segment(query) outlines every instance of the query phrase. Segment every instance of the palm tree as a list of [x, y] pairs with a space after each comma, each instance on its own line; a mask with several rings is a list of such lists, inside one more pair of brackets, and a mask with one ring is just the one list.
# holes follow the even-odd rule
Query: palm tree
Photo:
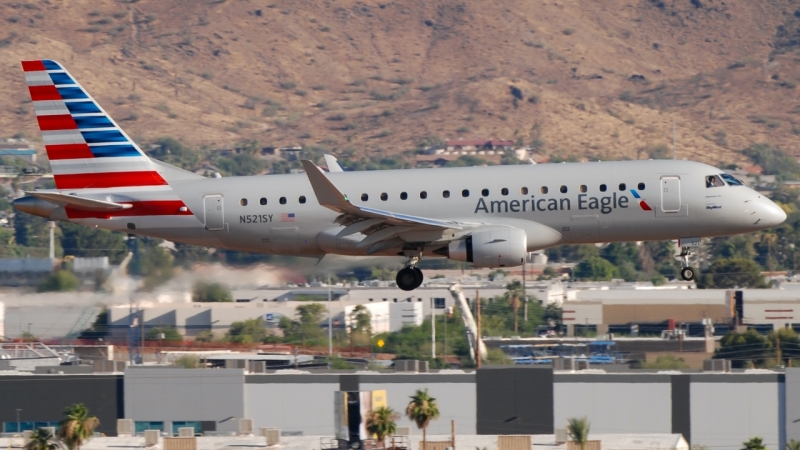
[[756, 436], [743, 443], [743, 450], [766, 450], [766, 446], [764, 445], [761, 437]]
[[800, 450], [800, 441], [797, 441], [793, 439], [786, 444], [786, 450]]
[[48, 429], [42, 428], [38, 428], [32, 433], [30, 441], [24, 446], [24, 450], [56, 450], [60, 447], [59, 443], [54, 440], [54, 436]]
[[75, 404], [66, 408], [65, 413], [66, 417], [59, 424], [59, 437], [69, 450], [79, 450], [82, 444], [91, 437], [95, 429], [100, 423], [98, 419], [94, 416], [90, 416], [86, 407], [82, 404]]
[[371, 435], [375, 435], [378, 442], [383, 445], [387, 436], [393, 435], [396, 431], [396, 420], [399, 419], [399, 415], [390, 407], [383, 406], [371, 411], [366, 421], [367, 430]]
[[430, 421], [439, 417], [440, 413], [435, 398], [430, 397], [427, 388], [423, 390], [417, 390], [413, 396], [411, 396], [411, 400], [406, 409], [406, 416], [417, 425], [418, 428], [422, 430], [423, 438], [423, 450], [425, 450], [426, 442], [426, 429]]
[[580, 445], [581, 450], [585, 450], [590, 428], [590, 424], [586, 416], [581, 418], [572, 418], [568, 419], [568, 423], [567, 430], [569, 435], [572, 440]]
[[514, 281], [507, 284], [506, 288], [508, 292], [507, 294], [513, 309], [514, 321], [514, 332], [517, 333], [518, 331], [518, 310], [520, 305], [520, 301], [522, 294], [522, 285], [520, 281]]

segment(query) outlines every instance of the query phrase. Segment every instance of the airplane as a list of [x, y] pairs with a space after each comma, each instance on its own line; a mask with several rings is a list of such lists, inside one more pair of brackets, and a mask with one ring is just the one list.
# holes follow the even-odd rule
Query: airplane
[[787, 216], [778, 205], [718, 168], [698, 162], [675, 160], [648, 160], [350, 172], [342, 171], [334, 157], [327, 155], [328, 173], [309, 160], [301, 161], [306, 173], [280, 175], [207, 178], [148, 157], [60, 63], [48, 59], [21, 62], [57, 188], [31, 191], [12, 203], [16, 210], [55, 221], [66, 221], [104, 229], [196, 245], [243, 251], [323, 258], [325, 254], [404, 257], [406, 261], [396, 278], [397, 286], [409, 292], [423, 284], [423, 273], [417, 266], [421, 258], [446, 258], [488, 268], [522, 266], [531, 252], [563, 244], [679, 240], [682, 279], [690, 281], [696, 276], [688, 258], [702, 238], [747, 233], [780, 225]]

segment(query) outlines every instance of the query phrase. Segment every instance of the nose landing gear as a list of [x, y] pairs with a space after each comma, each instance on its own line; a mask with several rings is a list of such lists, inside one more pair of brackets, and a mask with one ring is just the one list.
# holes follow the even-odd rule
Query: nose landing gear
[[685, 281], [690, 281], [694, 280], [695, 276], [695, 269], [689, 266], [688, 258], [692, 253], [689, 249], [689, 247], [682, 247], [681, 253], [675, 256], [681, 259], [682, 268], [680, 272], [681, 278]]
[[396, 278], [397, 285], [401, 290], [408, 291], [414, 290], [420, 286], [424, 279], [422, 271], [415, 266], [419, 261], [419, 257], [410, 257], [404, 268], [399, 271]]

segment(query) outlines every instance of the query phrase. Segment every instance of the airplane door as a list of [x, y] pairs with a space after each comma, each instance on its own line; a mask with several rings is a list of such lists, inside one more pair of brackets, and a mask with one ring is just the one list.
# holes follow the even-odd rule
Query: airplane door
[[212, 231], [224, 229], [224, 219], [223, 196], [219, 195], [210, 195], [204, 197], [204, 216], [205, 228]]
[[678, 213], [681, 209], [681, 204], [680, 181], [679, 177], [663, 177], [661, 180], [661, 210], [665, 212]]

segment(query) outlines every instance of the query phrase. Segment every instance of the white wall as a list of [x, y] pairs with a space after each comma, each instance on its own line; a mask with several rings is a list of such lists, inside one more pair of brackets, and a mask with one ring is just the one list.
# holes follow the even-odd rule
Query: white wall
[[554, 383], [554, 428], [565, 428], [569, 418], [586, 416], [590, 420], [592, 433], [618, 434], [627, 433], [672, 433], [671, 384], [667, 382], [657, 383]]
[[[410, 427], [413, 435], [421, 434], [416, 425], [405, 417], [405, 411], [411, 396], [419, 389], [428, 388], [429, 394], [437, 400], [440, 413], [440, 417], [429, 424], [427, 431], [428, 435], [449, 435], [451, 431], [451, 420], [455, 420], [458, 434], [476, 435], [477, 407], [476, 383], [399, 383], [394, 381], [389, 384], [371, 383], [360, 383], [360, 390], [386, 390], [388, 405], [402, 416], [397, 422], [398, 427]], [[408, 377], [413, 378], [413, 374]]]
[[306, 435], [319, 435], [334, 436], [334, 392], [339, 390], [339, 383], [246, 383], [245, 388], [245, 415], [254, 420], [254, 427], [271, 427], [278, 428], [284, 431], [301, 431]]
[[691, 401], [692, 445], [701, 445], [716, 449], [741, 449], [743, 442], [755, 436], [761, 437], [768, 449], [782, 450], [782, 445], [779, 449], [781, 423], [780, 403], [779, 396], [782, 390], [778, 382], [751, 382], [725, 383], [717, 381], [704, 383], [693, 381], [690, 389]]

